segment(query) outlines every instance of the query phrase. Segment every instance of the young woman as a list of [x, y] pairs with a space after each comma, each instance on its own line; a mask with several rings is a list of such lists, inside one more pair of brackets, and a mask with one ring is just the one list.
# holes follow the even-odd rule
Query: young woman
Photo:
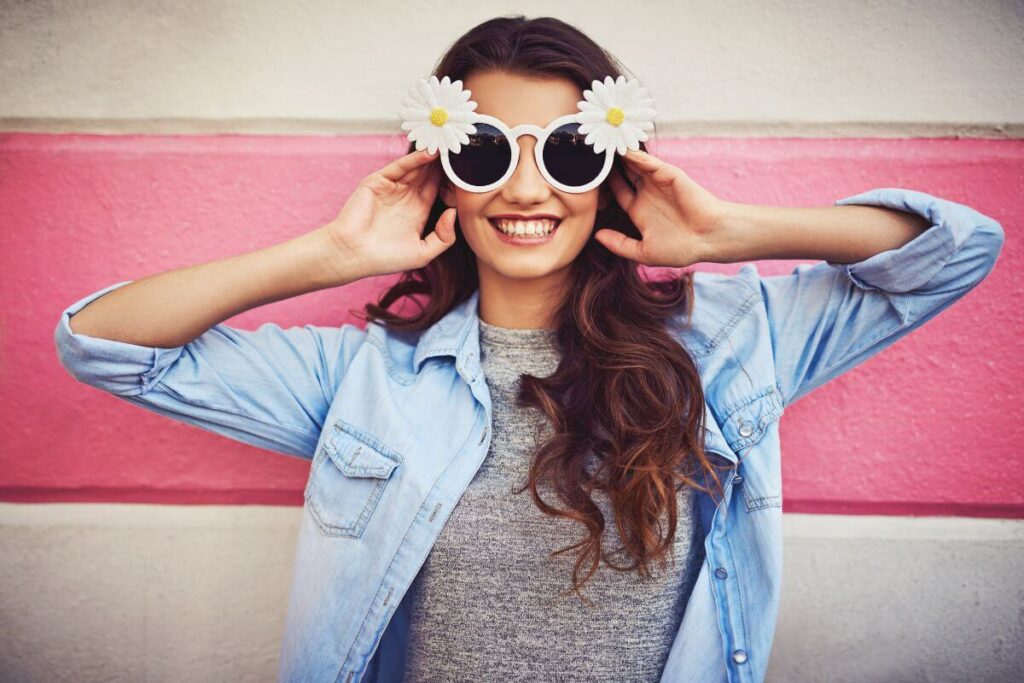
[[[427, 115], [434, 129], [410, 127], [410, 141], [435, 132], [444, 150], [414, 150], [362, 180], [334, 222], [275, 247], [106, 287], [66, 308], [55, 333], [61, 360], [74, 377], [151, 410], [245, 442], [311, 460], [279, 674], [286, 681], [508, 680], [761, 681], [770, 655], [781, 582], [781, 485], [778, 421], [786, 406], [917, 328], [975, 287], [992, 268], [1004, 240], [1000, 224], [963, 205], [907, 189], [876, 189], [823, 208], [763, 207], [723, 201], [638, 144], [616, 149], [610, 173], [603, 177], [581, 126], [553, 131], [549, 123], [581, 111], [581, 98], [611, 92], [622, 70], [597, 44], [560, 20], [516, 18], [488, 20], [460, 37], [417, 91], [430, 106], [406, 105], [405, 116]], [[367, 311], [367, 326], [232, 329], [221, 321], [255, 306], [389, 272], [402, 275]], [[730, 276], [694, 273], [645, 282], [636, 265], [678, 266], [775, 258], [818, 259], [786, 276], [762, 277], [751, 264]], [[501, 123], [446, 137], [444, 125], [470, 120], [431, 101], [441, 84], [470, 92], [477, 112]], [[605, 117], [620, 123], [649, 112], [642, 104]], [[416, 304], [410, 316], [392, 310], [402, 301]]]

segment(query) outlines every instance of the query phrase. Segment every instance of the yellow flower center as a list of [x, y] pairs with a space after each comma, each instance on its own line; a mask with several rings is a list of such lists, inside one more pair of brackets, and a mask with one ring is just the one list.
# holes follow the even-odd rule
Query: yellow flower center
[[439, 127], [444, 125], [448, 119], [448, 112], [443, 107], [438, 107], [433, 109], [430, 115], [430, 120], [433, 125]]
[[625, 119], [625, 113], [621, 108], [613, 107], [608, 110], [606, 117], [607, 122], [616, 127], [622, 124]]

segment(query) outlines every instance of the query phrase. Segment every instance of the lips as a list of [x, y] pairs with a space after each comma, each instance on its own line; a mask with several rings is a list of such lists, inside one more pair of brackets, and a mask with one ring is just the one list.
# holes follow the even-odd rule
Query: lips
[[506, 219], [523, 221], [538, 220], [546, 220], [561, 221], [560, 217], [552, 214], [548, 214], [533, 214], [529, 215], [513, 214], [499, 214], [488, 217], [490, 219]]
[[508, 244], [521, 245], [537, 245], [544, 244], [552, 240], [555, 234], [560, 226], [561, 220], [557, 218], [553, 218], [555, 224], [549, 233], [543, 236], [538, 236], [534, 234], [515, 235], [511, 235], [501, 230], [497, 223], [496, 217], [489, 217], [488, 220], [500, 240]]
[[558, 226], [562, 224], [562, 219], [555, 216], [546, 215], [541, 217], [523, 218], [513, 218], [510, 216], [488, 216], [486, 221], [502, 234], [506, 234], [498, 224], [498, 221], [503, 219], [512, 220], [516, 220], [524, 222], [535, 221], [542, 221], [549, 222], [554, 221], [555, 225], [551, 230], [553, 232], [558, 229]]

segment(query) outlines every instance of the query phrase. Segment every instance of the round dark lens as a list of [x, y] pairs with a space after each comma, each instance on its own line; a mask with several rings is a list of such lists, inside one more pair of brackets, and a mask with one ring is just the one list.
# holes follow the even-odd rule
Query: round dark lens
[[505, 135], [499, 129], [487, 124], [475, 123], [476, 133], [469, 135], [469, 143], [461, 145], [458, 154], [449, 154], [449, 162], [456, 175], [466, 183], [476, 186], [486, 186], [499, 180], [509, 168], [511, 157], [511, 148]]
[[579, 123], [569, 123], [558, 128], [547, 138], [542, 155], [547, 172], [559, 182], [567, 186], [580, 187], [594, 180], [604, 167], [606, 154], [596, 154], [592, 146], [585, 143], [585, 135], [578, 133]]

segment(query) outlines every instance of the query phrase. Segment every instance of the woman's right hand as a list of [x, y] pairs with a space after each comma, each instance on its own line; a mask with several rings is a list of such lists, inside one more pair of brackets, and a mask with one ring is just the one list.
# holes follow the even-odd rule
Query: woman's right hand
[[437, 154], [430, 155], [427, 150], [419, 150], [402, 156], [360, 182], [335, 219], [323, 227], [337, 251], [336, 258], [349, 264], [357, 264], [362, 277], [388, 274], [423, 267], [455, 242], [455, 208], [449, 208], [439, 218], [433, 231], [421, 239], [421, 233], [437, 195], [442, 174]]

